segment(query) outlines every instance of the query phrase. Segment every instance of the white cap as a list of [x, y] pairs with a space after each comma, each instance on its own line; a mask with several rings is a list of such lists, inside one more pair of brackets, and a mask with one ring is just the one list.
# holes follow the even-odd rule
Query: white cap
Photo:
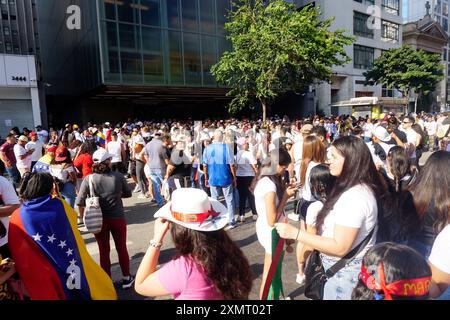
[[94, 152], [93, 157], [93, 162], [96, 164], [101, 163], [113, 157], [113, 155], [107, 152], [108, 151], [102, 148], [100, 148]]
[[373, 135], [380, 140], [384, 142], [388, 142], [391, 140], [391, 136], [387, 130], [382, 126], [377, 126], [373, 131]]

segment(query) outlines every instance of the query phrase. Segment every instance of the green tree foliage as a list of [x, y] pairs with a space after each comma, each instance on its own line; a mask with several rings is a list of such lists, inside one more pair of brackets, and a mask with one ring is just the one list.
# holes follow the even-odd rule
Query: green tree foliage
[[366, 83], [372, 85], [376, 84], [382, 85], [388, 88], [395, 88], [401, 92], [404, 97], [409, 97], [411, 90], [418, 94], [427, 94], [434, 90], [437, 83], [443, 79], [443, 66], [441, 62], [441, 56], [438, 54], [432, 54], [428, 53], [423, 50], [415, 50], [409, 46], [405, 45], [400, 48], [383, 52], [381, 56], [374, 61], [373, 68], [365, 73]]
[[235, 112], [249, 106], [256, 100], [262, 104], [264, 122], [266, 115], [266, 107], [278, 97], [288, 91], [301, 91], [314, 82], [329, 81], [332, 75], [332, 66], [347, 64], [350, 60], [343, 47], [353, 43], [354, 37], [344, 35], [345, 30], [329, 31], [333, 19], [321, 20], [319, 8], [308, 6], [297, 12], [295, 5], [279, 0], [268, 1], [260, 0], [237, 0], [233, 5], [233, 10], [229, 12], [228, 21], [225, 25], [226, 30], [233, 49], [224, 53], [220, 60], [211, 70], [219, 83], [231, 88], [227, 96], [233, 97], [229, 107], [230, 112]]

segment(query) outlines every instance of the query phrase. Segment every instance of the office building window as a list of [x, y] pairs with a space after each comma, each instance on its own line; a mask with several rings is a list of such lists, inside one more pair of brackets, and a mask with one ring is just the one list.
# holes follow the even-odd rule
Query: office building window
[[10, 31], [9, 27], [5, 27], [3, 28], [4, 34], [5, 36], [9, 36], [10, 35]]
[[441, 13], [441, 0], [437, 0], [436, 3], [435, 8], [435, 12], [437, 13]]
[[374, 0], [355, 0], [353, 1], [368, 5], [374, 5]]
[[382, 97], [394, 97], [394, 91], [393, 89], [389, 89], [385, 87], [383, 87], [382, 90]]
[[444, 16], [448, 16], [449, 13], [448, 8], [448, 4], [447, 2], [443, 2], [442, 7], [442, 13]]
[[374, 48], [367, 47], [359, 45], [354, 45], [354, 68], [359, 69], [368, 69], [372, 68], [374, 59]]
[[446, 32], [450, 31], [448, 29], [448, 19], [444, 17], [442, 19], [442, 26], [445, 32]]
[[382, 0], [382, 8], [383, 8], [385, 12], [396, 15], [399, 15], [400, 9], [400, 0]]
[[182, 22], [183, 30], [186, 31], [191, 31], [198, 32], [197, 6], [197, 1], [189, 0], [183, 0], [181, 1], [182, 13]]
[[186, 84], [201, 84], [201, 67], [199, 42], [199, 38], [198, 34], [188, 33], [184, 33], [183, 37], [184, 57], [184, 67]]
[[382, 20], [382, 36], [383, 40], [391, 41], [396, 43], [399, 39], [399, 25], [397, 24]]
[[160, 7], [159, 0], [141, 0], [140, 13], [141, 11], [141, 23], [144, 25], [155, 26], [159, 26], [161, 25], [160, 12]]
[[374, 30], [368, 27], [367, 23], [370, 16], [359, 12], [354, 11], [354, 25], [353, 27], [354, 31], [354, 35], [360, 36], [368, 38], [373, 38], [374, 36]]

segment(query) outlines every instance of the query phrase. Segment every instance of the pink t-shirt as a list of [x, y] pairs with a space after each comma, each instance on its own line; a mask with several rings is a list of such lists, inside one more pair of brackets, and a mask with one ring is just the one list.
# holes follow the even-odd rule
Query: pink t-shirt
[[167, 291], [173, 295], [175, 300], [223, 300], [222, 294], [217, 291], [212, 281], [208, 279], [204, 271], [199, 265], [195, 263], [191, 256], [182, 256], [177, 259], [169, 262], [162, 267], [158, 272], [160, 281], [162, 285]]

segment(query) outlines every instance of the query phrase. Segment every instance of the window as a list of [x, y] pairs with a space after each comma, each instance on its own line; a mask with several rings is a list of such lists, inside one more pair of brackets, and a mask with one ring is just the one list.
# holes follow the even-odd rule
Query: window
[[447, 2], [443, 2], [442, 7], [442, 13], [444, 16], [448, 16], [449, 11], [448, 10], [448, 4]]
[[215, 16], [214, 11], [214, 1], [208, 0], [200, 0], [200, 17], [201, 25], [200, 23], [202, 33], [208, 33], [212, 34], [215, 33], [214, 16]]
[[437, 0], [436, 3], [434, 11], [437, 13], [441, 13], [441, 0]]
[[399, 15], [400, 7], [400, 0], [382, 0], [382, 8], [383, 8], [385, 12], [396, 15]]
[[399, 39], [399, 25], [386, 21], [382, 20], [382, 36], [383, 40], [389, 40], [387, 41], [397, 42]]
[[372, 68], [374, 59], [374, 48], [367, 47], [358, 45], [354, 45], [354, 68], [359, 69], [368, 69]]
[[6, 42], [5, 45], [5, 49], [7, 53], [11, 53], [12, 51], [12, 46], [10, 42]]
[[445, 32], [448, 32], [448, 19], [443, 17], [442, 20], [442, 26]]
[[183, 37], [184, 51], [184, 61], [185, 79], [187, 85], [192, 84], [201, 84], [201, 67], [199, 42], [199, 38], [197, 34], [188, 33], [184, 33]]
[[10, 35], [10, 31], [9, 27], [4, 27], [4, 34], [5, 36], [9, 36]]
[[182, 11], [182, 22], [183, 30], [186, 31], [198, 31], [197, 7], [197, 1], [187, 0], [183, 0], [181, 1]]
[[369, 15], [354, 11], [354, 35], [356, 35], [369, 38], [373, 38], [374, 36], [374, 30], [369, 28], [367, 24], [369, 17]]
[[447, 61], [447, 50], [445, 47], [443, 50], [443, 61]]
[[382, 90], [382, 97], [394, 97], [394, 90], [392, 89], [388, 89], [390, 88], [383, 87]]
[[353, 1], [368, 5], [374, 5], [374, 0], [355, 0]]
[[161, 26], [160, 19], [160, 11], [159, 0], [141, 0], [141, 6], [140, 10], [141, 14], [141, 21], [143, 25], [157, 26]]

